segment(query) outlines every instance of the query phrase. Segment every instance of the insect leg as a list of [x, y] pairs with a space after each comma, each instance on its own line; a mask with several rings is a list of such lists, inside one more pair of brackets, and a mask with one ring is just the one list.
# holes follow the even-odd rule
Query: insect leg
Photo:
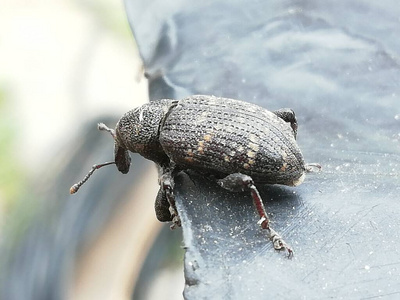
[[160, 188], [162, 192], [167, 200], [169, 204], [169, 210], [173, 224], [171, 225], [171, 229], [174, 229], [181, 226], [181, 221], [177, 211], [176, 206], [175, 199], [173, 191], [174, 185], [174, 179], [172, 173], [172, 171], [167, 171], [160, 176]]
[[154, 206], [157, 219], [161, 222], [167, 222], [172, 221], [172, 217], [170, 212], [169, 209], [170, 204], [169, 203], [165, 192], [161, 186], [160, 188], [155, 201], [155, 205]]
[[278, 250], [287, 250], [289, 258], [293, 256], [293, 251], [291, 248], [282, 238], [275, 230], [270, 227], [270, 221], [267, 213], [265, 209], [260, 195], [251, 177], [240, 173], [233, 173], [220, 180], [218, 180], [218, 184], [222, 187], [228, 190], [236, 192], [249, 190], [253, 199], [253, 202], [260, 217], [258, 223], [262, 228], [267, 230], [269, 234], [269, 238], [272, 242], [275, 249]]

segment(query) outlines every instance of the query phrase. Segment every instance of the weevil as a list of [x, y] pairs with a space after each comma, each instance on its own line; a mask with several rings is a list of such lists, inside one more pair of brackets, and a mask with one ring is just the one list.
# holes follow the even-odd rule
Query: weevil
[[238, 100], [202, 95], [195, 95], [180, 100], [164, 99], [150, 102], [128, 112], [121, 117], [114, 130], [101, 123], [98, 128], [109, 132], [114, 140], [114, 161], [102, 164], [94, 165], [84, 179], [71, 187], [70, 194], [75, 193], [85, 183], [95, 170], [114, 163], [122, 174], [128, 173], [131, 161], [129, 152], [137, 153], [156, 163], [160, 171], [159, 181], [160, 187], [155, 204], [156, 216], [161, 221], [173, 221], [172, 228], [180, 225], [180, 219], [176, 208], [174, 194], [174, 178], [178, 172], [190, 169], [206, 174], [212, 174], [218, 184], [223, 188], [234, 192], [249, 191], [260, 218], [258, 222], [262, 229], [267, 229], [275, 250], [286, 250], [290, 258], [293, 254], [293, 250], [276, 231], [271, 228], [269, 218], [255, 184], [276, 184], [296, 186], [302, 183], [306, 173], [314, 166], [320, 168], [318, 164], [306, 164], [296, 141], [298, 125], [294, 111], [290, 109], [280, 109], [272, 112], [259, 106]]

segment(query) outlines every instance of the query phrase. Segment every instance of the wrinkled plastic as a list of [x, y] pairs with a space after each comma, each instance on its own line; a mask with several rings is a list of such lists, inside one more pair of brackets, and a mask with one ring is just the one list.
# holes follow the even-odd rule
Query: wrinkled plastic
[[400, 41], [396, 36], [399, 24], [400, 7], [396, 1], [206, 1], [189, 3], [181, 1], [126, 1], [127, 12], [149, 77], [151, 98], [182, 98], [191, 94], [209, 94], [240, 99], [259, 104], [271, 110], [290, 106], [296, 113], [299, 125], [297, 139], [307, 162], [319, 162], [323, 168], [321, 173], [309, 174], [300, 187], [271, 186], [259, 187], [274, 227], [294, 249], [295, 257], [289, 261], [283, 253], [275, 253], [265, 233], [257, 225], [258, 218], [249, 194], [236, 194], [225, 191], [209, 180], [194, 173], [180, 174], [176, 180], [176, 199], [184, 233], [186, 286], [184, 294], [187, 299], [234, 299], [297, 298], [318, 299], [330, 297], [357, 298], [400, 295], [400, 84]]

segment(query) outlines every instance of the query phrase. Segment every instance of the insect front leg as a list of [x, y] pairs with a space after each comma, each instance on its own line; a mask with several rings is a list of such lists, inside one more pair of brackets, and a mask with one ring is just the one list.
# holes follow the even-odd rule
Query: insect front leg
[[[169, 205], [170, 220], [174, 223], [170, 227], [174, 229], [181, 226], [181, 221], [176, 208], [175, 198], [173, 193], [174, 187], [174, 174], [177, 173], [172, 170], [168, 170], [161, 175], [159, 179], [160, 185], [160, 190], [156, 200], [156, 213], [159, 218], [157, 211], [157, 202], [161, 203], [166, 200]], [[165, 209], [164, 212], [165, 214]]]
[[270, 220], [267, 213], [265, 209], [260, 195], [251, 177], [240, 173], [233, 173], [220, 180], [218, 180], [218, 184], [222, 187], [230, 191], [237, 192], [246, 191], [250, 191], [253, 201], [255, 207], [260, 217], [258, 223], [262, 228], [267, 230], [269, 234], [269, 238], [272, 242], [275, 249], [278, 250], [287, 250], [289, 258], [293, 256], [293, 251], [291, 248], [282, 238], [275, 230], [270, 227]]
[[167, 199], [166, 193], [165, 192], [162, 187], [160, 187], [155, 201], [155, 205], [154, 206], [157, 219], [161, 222], [168, 222], [172, 221], [172, 217], [170, 212], [169, 209], [170, 205]]

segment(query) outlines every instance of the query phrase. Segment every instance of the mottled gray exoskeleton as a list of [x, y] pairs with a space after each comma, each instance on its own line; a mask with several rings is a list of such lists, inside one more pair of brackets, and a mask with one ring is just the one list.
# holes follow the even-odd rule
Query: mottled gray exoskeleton
[[254, 183], [278, 184], [296, 186], [302, 183], [309, 166], [305, 164], [302, 154], [296, 142], [297, 124], [294, 112], [290, 109], [282, 109], [272, 112], [253, 104], [236, 100], [211, 96], [197, 95], [178, 100], [165, 99], [151, 102], [128, 112], [117, 123], [115, 130], [110, 129], [103, 124], [99, 124], [99, 129], [109, 131], [115, 140], [115, 161], [94, 166], [87, 176], [80, 182], [71, 187], [71, 193], [75, 193], [95, 170], [103, 166], [115, 163], [119, 171], [125, 174], [129, 171], [130, 163], [129, 151], [140, 154], [144, 157], [155, 162], [160, 168], [160, 187], [155, 206], [157, 218], [161, 221], [173, 221], [173, 227], [181, 224], [176, 208], [173, 191], [175, 175], [181, 170], [192, 169], [202, 173], [213, 174], [220, 186], [231, 191], [250, 191], [260, 218], [259, 225], [268, 230], [275, 249], [288, 251], [289, 257], [294, 253], [277, 232], [272, 229], [261, 198]]

